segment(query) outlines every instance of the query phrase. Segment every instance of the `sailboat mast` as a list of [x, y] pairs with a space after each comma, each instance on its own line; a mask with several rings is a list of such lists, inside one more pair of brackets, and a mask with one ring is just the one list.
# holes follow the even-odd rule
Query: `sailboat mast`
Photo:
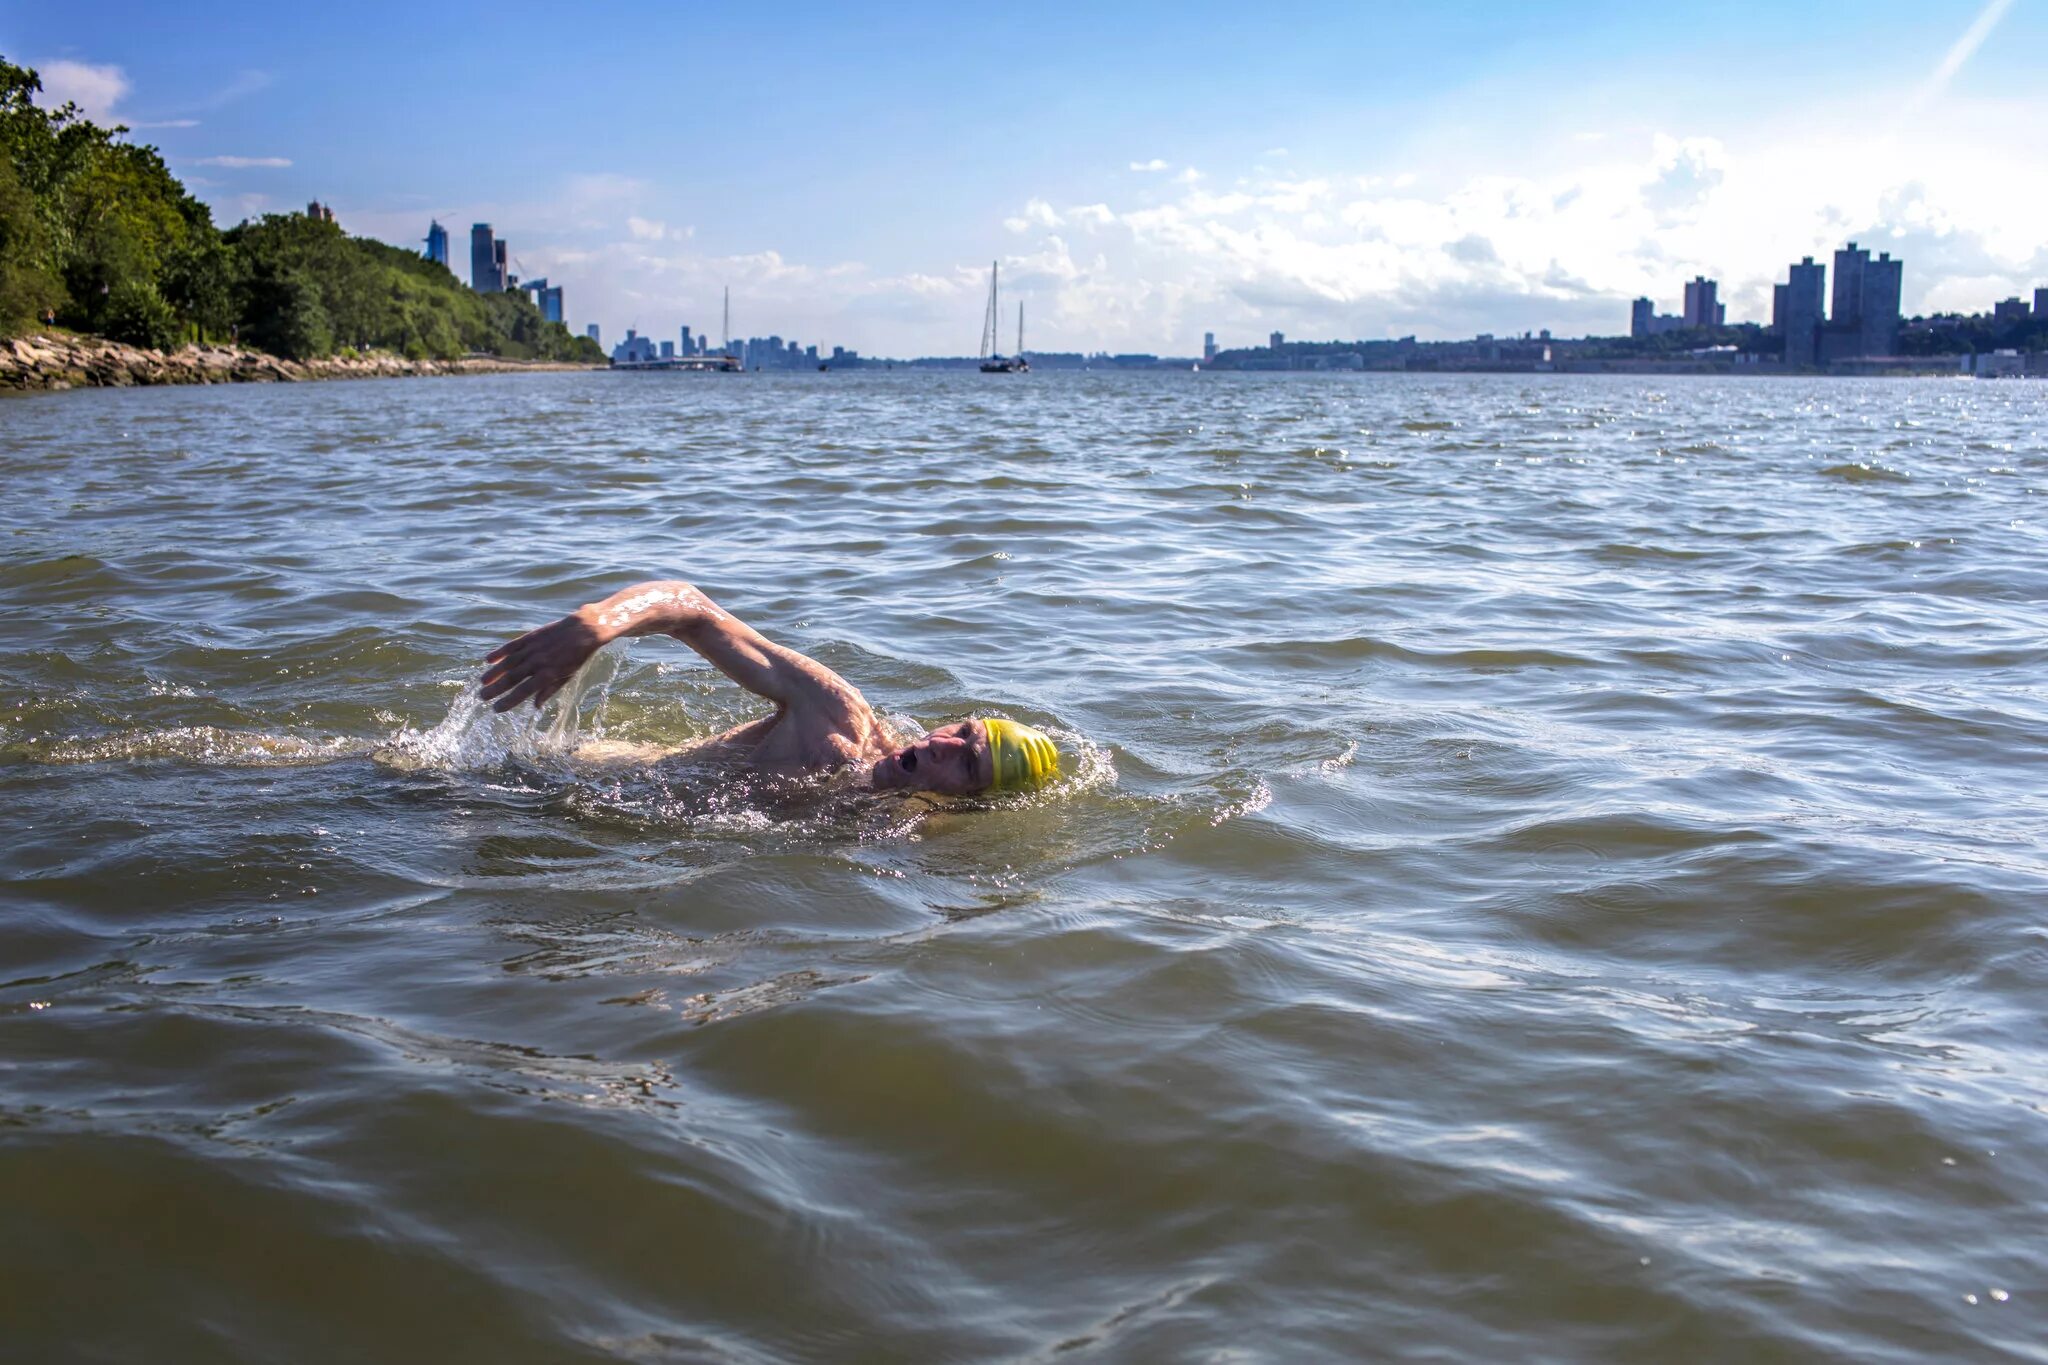
[[1019, 300], [1019, 317], [1016, 352], [1016, 357], [1021, 359], [1024, 353], [1024, 300]]
[[731, 354], [730, 313], [730, 292], [729, 285], [724, 288], [724, 301], [722, 325], [723, 338], [722, 343], [722, 349], [725, 354]]

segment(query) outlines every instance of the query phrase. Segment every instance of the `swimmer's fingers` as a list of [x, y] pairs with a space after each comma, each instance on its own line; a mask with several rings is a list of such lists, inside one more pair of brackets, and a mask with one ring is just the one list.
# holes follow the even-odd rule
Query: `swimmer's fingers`
[[531, 647], [535, 640], [548, 627], [541, 627], [523, 634], [499, 646], [484, 657], [486, 663], [496, 663]]
[[492, 703], [493, 712], [503, 713], [510, 711], [531, 698], [535, 700], [537, 710], [541, 700], [537, 695], [541, 688], [540, 680], [536, 676], [528, 675], [517, 681], [516, 685]]
[[531, 670], [515, 670], [507, 668], [498, 670], [485, 676], [480, 682], [479, 695], [485, 701], [493, 700], [532, 676]]

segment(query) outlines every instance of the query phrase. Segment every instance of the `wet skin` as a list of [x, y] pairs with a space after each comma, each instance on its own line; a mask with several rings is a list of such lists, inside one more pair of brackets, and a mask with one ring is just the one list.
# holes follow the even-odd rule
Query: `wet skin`
[[987, 788], [993, 769], [985, 727], [973, 719], [946, 725], [907, 745], [848, 682], [817, 661], [770, 640], [726, 612], [688, 582], [657, 580], [637, 584], [509, 641], [488, 655], [479, 694], [501, 713], [530, 701], [537, 709], [569, 682], [597, 651], [614, 640], [666, 633], [684, 642], [744, 688], [776, 704], [776, 713], [720, 736], [715, 745], [740, 752], [753, 768], [794, 775], [860, 767], [875, 787], [965, 795]]

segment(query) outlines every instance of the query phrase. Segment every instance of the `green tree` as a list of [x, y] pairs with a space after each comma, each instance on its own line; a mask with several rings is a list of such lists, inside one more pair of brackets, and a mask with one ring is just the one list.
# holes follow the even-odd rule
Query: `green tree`
[[60, 306], [66, 299], [61, 282], [46, 268], [45, 230], [33, 197], [21, 183], [11, 161], [0, 156], [0, 335], [26, 328], [39, 321], [44, 310]]

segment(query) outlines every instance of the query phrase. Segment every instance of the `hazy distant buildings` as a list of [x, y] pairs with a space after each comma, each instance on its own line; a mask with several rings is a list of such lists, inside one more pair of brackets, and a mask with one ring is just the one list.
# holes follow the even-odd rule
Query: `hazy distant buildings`
[[697, 353], [693, 348], [693, 339], [692, 328], [684, 324], [680, 329], [680, 353], [686, 356], [693, 355]]
[[587, 325], [585, 335], [594, 343], [601, 345], [601, 329], [598, 323], [593, 322]]
[[335, 220], [334, 213], [330, 206], [322, 204], [318, 201], [312, 201], [308, 203], [306, 213], [309, 218], [332, 224]]
[[436, 221], [431, 221], [429, 232], [426, 238], [426, 259], [446, 267], [449, 265], [449, 239], [447, 231]]
[[1687, 328], [1719, 327], [1725, 324], [1725, 307], [1718, 302], [1718, 281], [1710, 280], [1703, 276], [1697, 276], [1684, 285], [1684, 301], [1682, 325]]
[[1205, 363], [1214, 361], [1217, 351], [1214, 332], [1205, 332], [1203, 346], [1203, 359]]
[[1818, 264], [1809, 256], [1789, 268], [1789, 283], [1775, 287], [1782, 304], [1773, 320], [1785, 338], [1784, 361], [1789, 366], [1810, 367], [1816, 363], [1826, 295], [1826, 266]]
[[660, 344], [660, 359], [674, 359], [676, 352], [676, 342], [667, 340], [663, 340]]
[[479, 293], [501, 293], [506, 287], [504, 244], [496, 240], [490, 223], [476, 223], [472, 227], [471, 254], [472, 288]]
[[1269, 335], [1269, 349], [1276, 352], [1283, 348], [1285, 339], [1281, 331], [1276, 330]]
[[1851, 242], [1835, 253], [1831, 317], [1821, 329], [1817, 361], [1824, 365], [1840, 360], [1894, 355], [1897, 351], [1902, 287], [1902, 263], [1886, 252], [1873, 261], [1868, 251]]
[[625, 340], [612, 350], [611, 359], [616, 362], [637, 362], [652, 361], [657, 358], [656, 348], [651, 338], [639, 336], [635, 330], [629, 328]]
[[2017, 296], [1994, 303], [1993, 320], [2001, 322], [2013, 322], [2027, 320], [2032, 314], [2032, 310], [2026, 301]]
[[2033, 296], [2033, 314], [2038, 319], [2048, 319], [2048, 287], [2036, 287]]
[[1633, 301], [1631, 308], [1631, 337], [1639, 339], [1681, 329], [1687, 325], [1683, 317], [1656, 313], [1654, 301], [1647, 297], [1640, 297]]

